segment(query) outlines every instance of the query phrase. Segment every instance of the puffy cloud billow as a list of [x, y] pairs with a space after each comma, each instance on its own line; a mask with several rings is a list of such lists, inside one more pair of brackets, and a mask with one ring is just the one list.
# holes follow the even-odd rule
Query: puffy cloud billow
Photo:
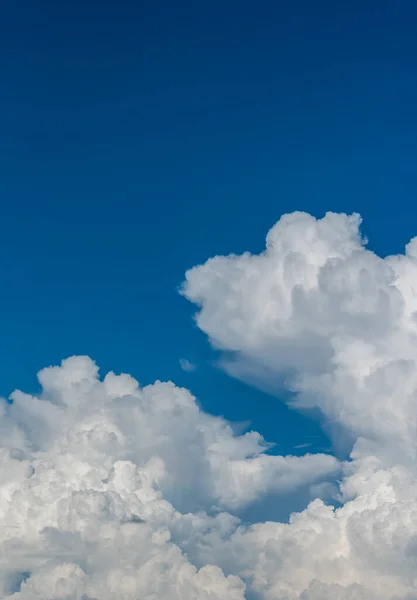
[[[232, 374], [280, 394], [285, 386], [289, 400], [295, 407], [318, 409], [334, 436], [349, 445], [349, 458], [314, 453], [299, 457], [269, 454], [270, 445], [255, 431], [236, 436], [228, 422], [204, 413], [188, 391], [161, 381], [142, 388], [131, 376], [109, 373], [100, 379], [96, 364], [89, 357], [73, 357], [38, 373], [42, 390], [36, 398], [18, 391], [0, 406], [0, 597], [32, 600], [417, 600], [417, 239], [408, 244], [404, 255], [381, 259], [367, 249], [359, 231], [360, 217], [328, 213], [321, 221], [301, 212], [283, 216], [268, 234], [264, 253], [213, 258], [188, 272], [182, 293], [198, 307], [197, 324], [214, 346], [224, 352], [224, 367]], [[337, 481], [335, 507], [317, 498], [287, 522], [243, 523], [238, 517], [252, 502], [308, 489], [312, 492]]]
[[130, 376], [110, 373], [100, 380], [97, 367], [89, 357], [71, 357], [58, 367], [46, 368], [38, 374], [43, 391], [37, 398], [18, 391], [12, 394], [10, 403], [3, 401], [1, 417], [0, 508], [0, 596], [26, 600], [39, 599], [111, 599], [142, 600], [243, 599], [245, 587], [243, 580], [231, 570], [226, 577], [215, 556], [202, 562], [199, 555], [210, 536], [218, 543], [225, 536], [228, 540], [240, 523], [227, 511], [240, 509], [267, 493], [284, 493], [321, 480], [339, 471], [340, 465], [334, 457], [323, 455], [284, 457], [267, 455], [269, 446], [257, 432], [250, 432], [236, 438], [229, 423], [200, 411], [191, 393], [170, 383], [157, 383], [143, 388]]

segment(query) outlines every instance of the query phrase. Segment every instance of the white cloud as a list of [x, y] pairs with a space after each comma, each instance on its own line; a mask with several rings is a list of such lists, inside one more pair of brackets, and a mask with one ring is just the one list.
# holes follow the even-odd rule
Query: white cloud
[[417, 307], [413, 283], [417, 274], [416, 260], [410, 255], [382, 259], [364, 248], [358, 230], [359, 218], [329, 213], [321, 221], [301, 212], [284, 216], [268, 234], [266, 251], [260, 255], [217, 257], [188, 272], [184, 293], [191, 300], [201, 305], [197, 320], [199, 327], [208, 334], [214, 345], [234, 353], [237, 374], [241, 362], [254, 379], [271, 376], [279, 382], [285, 377], [286, 385], [297, 394], [296, 402], [299, 406], [320, 408], [328, 419], [379, 445], [380, 452], [389, 440], [399, 454], [414, 456], [416, 417], [410, 395], [417, 387], [417, 372], [415, 368], [417, 323], [414, 313]]
[[237, 532], [229, 542], [228, 553], [236, 552], [236, 562], [244, 552], [249, 558], [242, 567], [249, 569], [252, 585], [262, 598], [297, 599], [329, 599], [417, 597], [417, 506], [415, 500], [417, 489], [416, 457], [417, 453], [417, 265], [416, 238], [407, 246], [405, 255], [382, 259], [365, 248], [359, 231], [360, 217], [329, 213], [319, 221], [304, 212], [283, 216], [267, 235], [266, 251], [259, 255], [216, 257], [188, 272], [183, 294], [200, 307], [196, 322], [215, 346], [227, 352], [225, 362], [227, 370], [262, 387], [277, 390], [284, 384], [295, 395], [292, 402], [301, 407], [318, 407], [337, 433], [353, 440], [352, 462], [346, 465], [341, 487], [342, 507], [335, 511], [317, 501], [286, 525], [268, 523]]
[[185, 371], [186, 372], [192, 372], [196, 370], [196, 365], [187, 359], [182, 358], [179, 362], [180, 364], [181, 369]]
[[170, 383], [156, 383], [141, 389], [131, 376], [108, 374], [101, 382], [95, 363], [87, 357], [71, 357], [60, 366], [45, 369], [38, 374], [43, 391], [37, 398], [17, 391], [12, 394], [13, 404], [3, 403], [1, 416], [0, 509], [0, 596], [25, 600], [73, 598], [124, 599], [242, 599], [245, 586], [239, 574], [232, 572], [226, 576], [215, 560], [195, 566], [184, 552], [189, 535], [181, 520], [192, 514], [202, 524], [214, 533], [237, 528], [237, 519], [218, 510], [241, 508], [268, 492], [282, 493], [321, 481], [339, 470], [338, 462], [330, 456], [281, 457], [264, 454], [270, 447], [257, 432], [251, 432], [235, 437], [228, 422], [202, 412], [189, 392]]
[[[37, 398], [17, 391], [0, 406], [0, 597], [24, 600], [316, 600], [417, 600], [417, 418], [417, 290], [417, 242], [410, 243], [404, 256], [382, 259], [365, 249], [359, 231], [359, 217], [329, 214], [322, 220], [300, 213], [283, 217], [268, 234], [266, 251], [260, 255], [217, 257], [189, 272], [183, 294], [200, 306], [197, 322], [215, 346], [224, 350], [229, 371], [272, 389], [286, 384], [300, 407], [317, 407], [338, 434], [354, 441], [351, 460], [341, 463], [329, 455], [273, 456], [259, 432], [249, 432], [237, 437], [228, 422], [202, 412], [190, 393], [168, 382], [141, 388], [131, 376], [108, 374], [101, 380], [93, 360], [75, 356], [38, 374], [43, 391]], [[254, 501], [299, 490], [325, 498], [334, 493], [338, 477], [339, 509], [316, 499], [287, 523], [267, 522], [249, 525], [239, 521], [236, 514]]]

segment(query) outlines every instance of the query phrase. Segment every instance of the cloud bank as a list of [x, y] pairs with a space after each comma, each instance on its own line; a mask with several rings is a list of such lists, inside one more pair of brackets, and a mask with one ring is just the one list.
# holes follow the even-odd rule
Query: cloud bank
[[[239, 521], [226, 511], [240, 509], [267, 493], [284, 493], [321, 480], [339, 471], [338, 461], [330, 456], [279, 457], [266, 454], [269, 446], [257, 432], [250, 432], [236, 438], [228, 422], [201, 412], [190, 392], [169, 383], [158, 383], [142, 388], [131, 376], [109, 373], [100, 381], [97, 367], [89, 357], [71, 357], [57, 367], [47, 368], [38, 374], [43, 391], [37, 398], [18, 391], [11, 395], [12, 404], [3, 401], [1, 417], [0, 516], [0, 596], [21, 599], [136, 599], [243, 599], [245, 586], [238, 574], [225, 575], [213, 557], [207, 563], [198, 559], [199, 535], [203, 541], [208, 531], [219, 540], [236, 529]], [[193, 562], [187, 557], [186, 546], [194, 543]]]
[[[360, 217], [328, 213], [321, 221], [301, 212], [283, 216], [267, 235], [266, 251], [259, 255], [216, 257], [188, 272], [182, 293], [198, 306], [197, 323], [216, 347], [224, 351], [227, 370], [260, 386], [289, 390], [291, 402], [301, 408], [317, 408], [336, 433], [352, 442], [349, 460], [338, 460], [330, 455], [278, 456], [267, 453], [271, 446], [255, 431], [236, 436], [228, 422], [203, 412], [188, 391], [161, 381], [143, 388], [130, 376], [110, 373], [100, 379], [96, 365], [89, 357], [73, 357], [38, 373], [42, 390], [35, 398], [17, 390], [0, 408], [0, 597], [32, 600], [417, 600], [417, 484], [416, 465], [417, 425], [417, 240], [410, 241], [404, 255], [382, 259], [366, 249], [359, 231]], [[248, 524], [239, 521], [240, 510], [263, 498], [288, 494], [304, 489], [317, 490], [338, 478], [337, 509], [317, 498], [287, 523], [271, 522]]]

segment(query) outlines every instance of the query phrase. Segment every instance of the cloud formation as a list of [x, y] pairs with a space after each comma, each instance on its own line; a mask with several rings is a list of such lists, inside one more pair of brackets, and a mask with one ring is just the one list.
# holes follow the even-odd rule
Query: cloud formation
[[[329, 455], [277, 456], [269, 453], [270, 446], [257, 431], [236, 436], [228, 422], [203, 412], [188, 391], [164, 382], [142, 387], [130, 376], [110, 373], [101, 379], [96, 365], [89, 357], [73, 357], [38, 373], [42, 391], [35, 397], [16, 390], [0, 407], [0, 597], [18, 600], [368, 600], [417, 600], [417, 475], [416, 471], [417, 345], [417, 240], [410, 241], [404, 255], [382, 259], [366, 249], [359, 231], [360, 217], [328, 213], [321, 221], [301, 212], [283, 216], [268, 234], [265, 252], [259, 255], [216, 257], [188, 272], [182, 293], [199, 307], [196, 323], [225, 354], [225, 365], [232, 374], [277, 391], [286, 386], [296, 406], [319, 409], [335, 433], [351, 442], [350, 459], [341, 462]], [[317, 498], [287, 523], [271, 522], [248, 524], [238, 520], [239, 511], [260, 499], [310, 488], [311, 493], [334, 484], [337, 477], [337, 509]]]
[[239, 509], [267, 493], [284, 493], [321, 480], [337, 472], [340, 466], [335, 458], [324, 455], [307, 455], [303, 457], [283, 457], [264, 454], [270, 448], [259, 433], [251, 432], [235, 437], [229, 423], [200, 411], [191, 393], [170, 383], [157, 383], [142, 389], [131, 376], [109, 373], [101, 382], [95, 363], [87, 357], [71, 357], [58, 366], [45, 369], [38, 375], [43, 390], [37, 398], [17, 391], [11, 395], [12, 404], [3, 401], [1, 414], [2, 456], [0, 471], [0, 596], [25, 600], [44, 599], [130, 599], [134, 600], [243, 599], [245, 586], [242, 579], [234, 573], [225, 575], [214, 559], [196, 568], [184, 551], [187, 543], [203, 529], [219, 536], [236, 528], [237, 520], [225, 510]]
[[367, 249], [359, 231], [360, 216], [329, 213], [319, 220], [305, 213], [284, 215], [267, 235], [265, 251], [259, 255], [216, 257], [188, 272], [182, 293], [200, 307], [196, 323], [209, 337], [214, 346], [227, 352], [226, 367], [237, 376], [248, 377], [259, 385], [278, 389], [285, 385], [292, 394], [292, 402], [298, 407], [319, 409], [334, 430], [352, 440], [351, 460], [345, 464], [339, 499], [344, 505], [336, 511], [317, 500], [302, 513], [294, 516], [289, 525], [266, 523], [235, 534], [232, 540], [237, 553], [252, 551], [249, 570], [252, 586], [262, 598], [296, 599], [417, 598], [417, 502], [416, 453], [417, 445], [417, 237], [408, 244], [404, 255], [381, 258]]

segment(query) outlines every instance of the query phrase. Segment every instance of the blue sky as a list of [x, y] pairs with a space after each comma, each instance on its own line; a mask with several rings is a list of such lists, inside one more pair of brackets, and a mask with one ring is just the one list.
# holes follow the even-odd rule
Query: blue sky
[[[173, 2], [81, 1], [39, 2], [4, 0], [0, 25], [2, 130], [0, 140], [2, 217], [1, 222], [1, 265], [3, 292], [0, 299], [2, 343], [0, 393], [7, 394], [16, 387], [34, 389], [36, 371], [75, 353], [91, 355], [103, 369], [130, 372], [144, 383], [170, 378], [195, 392], [206, 409], [237, 421], [249, 421], [284, 453], [309, 440], [317, 450], [327, 443], [317, 426], [269, 397], [230, 378], [212, 366], [214, 356], [203, 334], [192, 324], [193, 307], [176, 292], [187, 269], [216, 254], [261, 250], [267, 230], [283, 213], [301, 209], [320, 217], [328, 210], [362, 213], [370, 247], [383, 255], [402, 251], [404, 241], [416, 233], [417, 145], [416, 6], [414, 1], [292, 2]], [[199, 366], [194, 373], [185, 373], [178, 364], [183, 357]]]

